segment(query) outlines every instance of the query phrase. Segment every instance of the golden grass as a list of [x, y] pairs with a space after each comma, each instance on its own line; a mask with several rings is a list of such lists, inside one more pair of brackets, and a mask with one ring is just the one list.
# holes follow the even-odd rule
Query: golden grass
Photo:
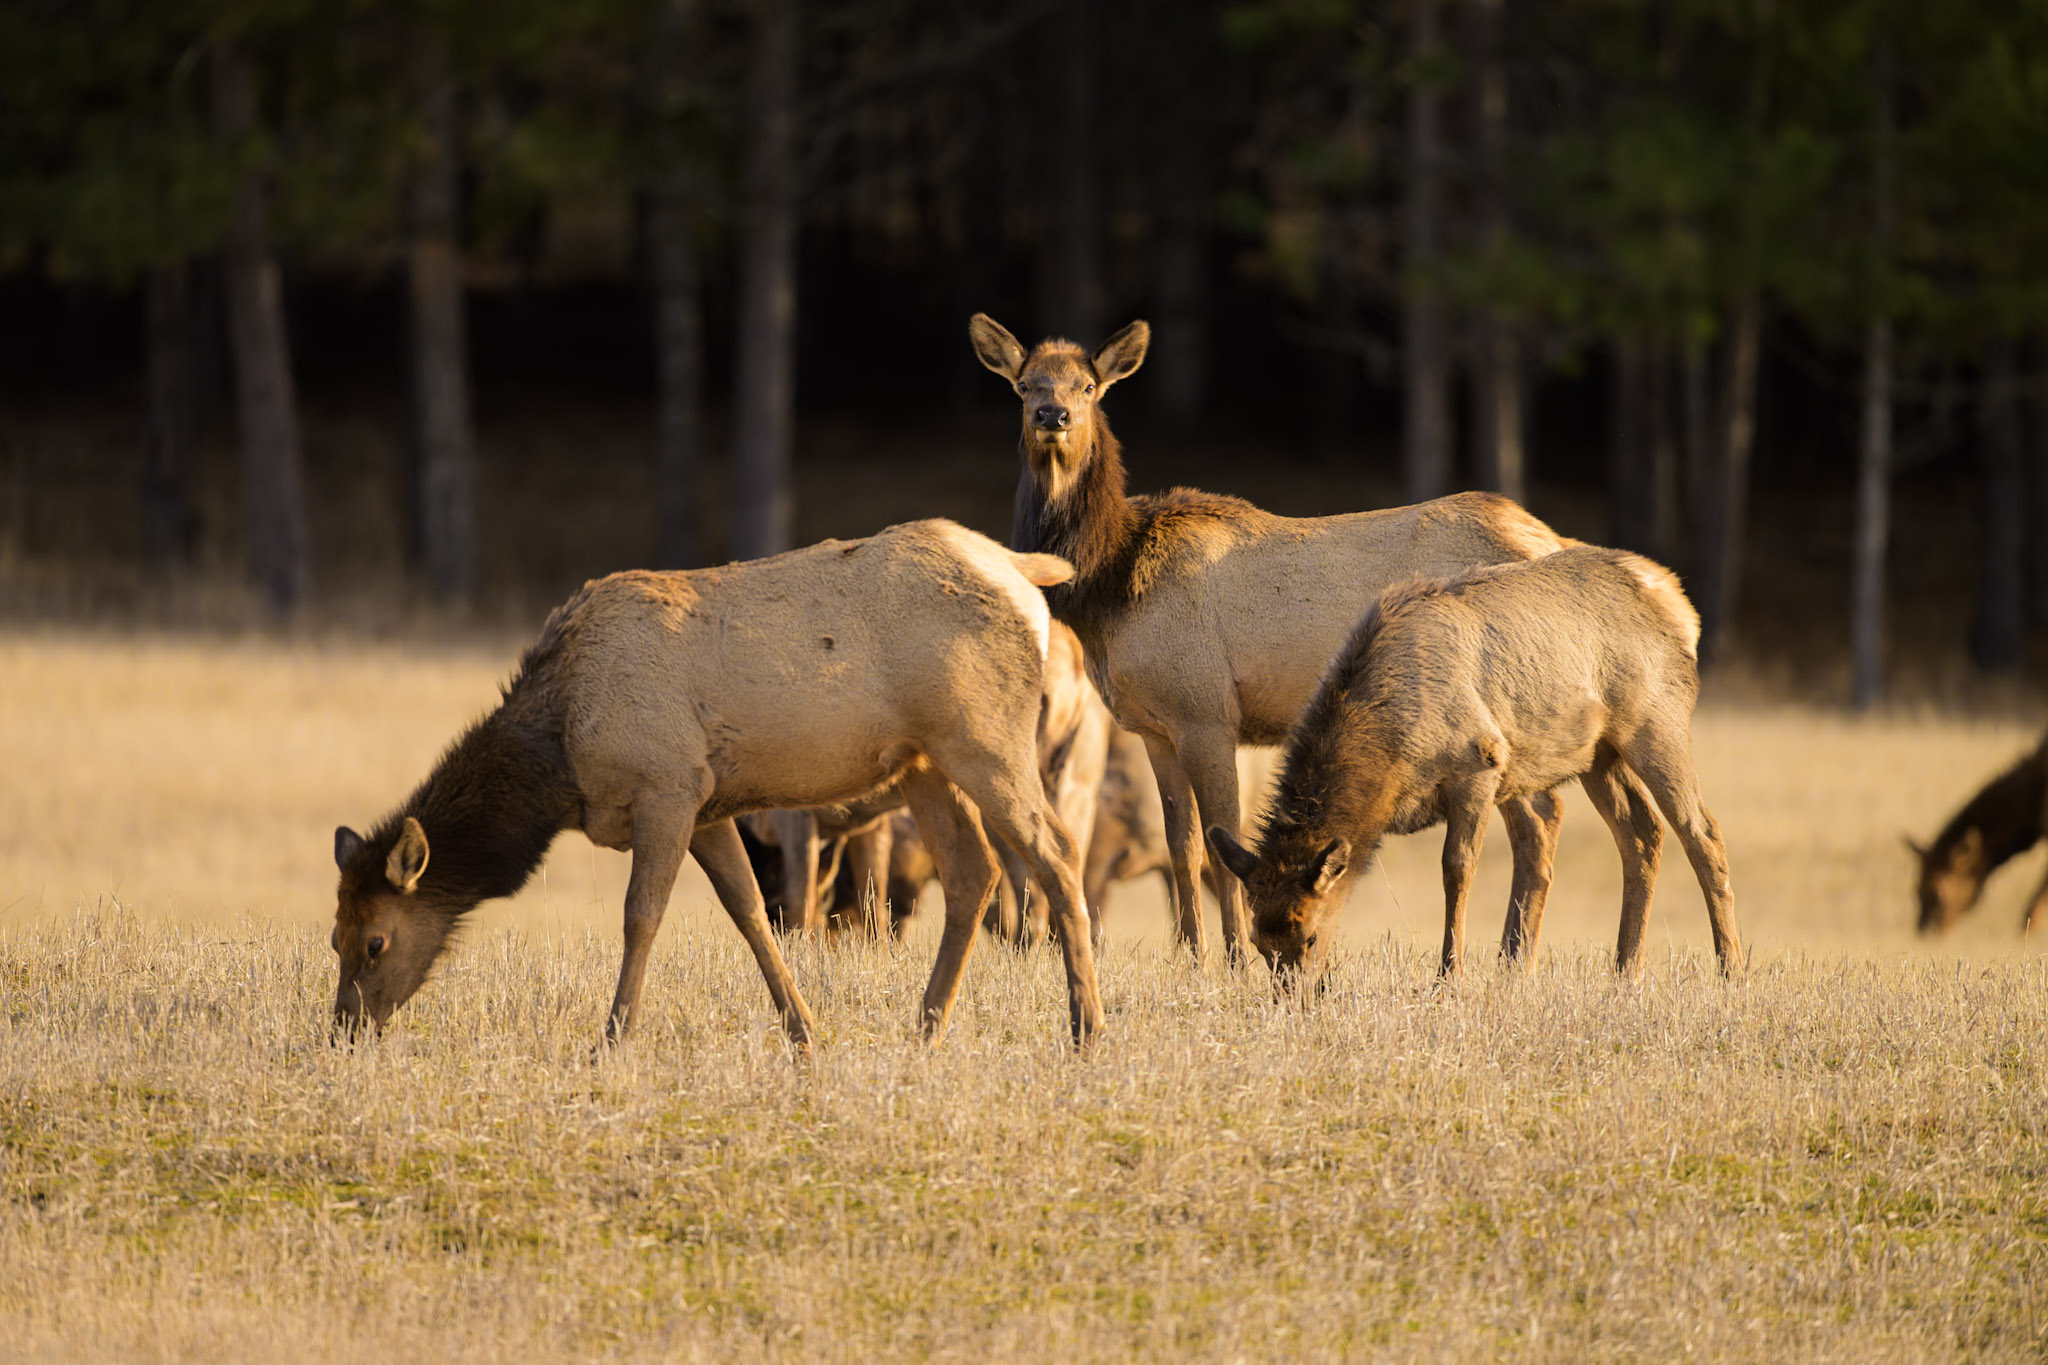
[[[1929, 947], [1911, 941], [1901, 830], [1922, 831], [2030, 737], [2024, 728], [1932, 716], [1850, 721], [1789, 707], [1708, 706], [1696, 727], [1707, 798], [1727, 826], [1752, 973], [1729, 986], [1711, 972], [1697, 891], [1671, 851], [1644, 983], [1622, 986], [1605, 969], [1619, 879], [1604, 831], [1574, 796], [1539, 976], [1530, 982], [1485, 967], [1436, 992], [1436, 839], [1398, 840], [1357, 896], [1330, 991], [1310, 1009], [1275, 1003], [1262, 973], [1194, 972], [1161, 947], [1158, 891], [1127, 889], [1101, 969], [1110, 1030], [1091, 1057], [1069, 1055], [1056, 959], [980, 946], [949, 1039], [933, 1052], [911, 1030], [937, 927], [926, 913], [907, 948], [795, 945], [791, 960], [825, 1034], [808, 1063], [785, 1052], [752, 961], [693, 879], [679, 893], [648, 980], [644, 1032], [616, 1056], [590, 1050], [615, 968], [621, 860], [567, 837], [519, 903], [482, 910], [444, 970], [376, 1046], [327, 1048], [331, 825], [381, 813], [491, 691], [514, 651], [140, 641], [42, 634], [0, 640], [0, 1267], [0, 1357], [354, 1359], [385, 1351], [463, 1358], [1271, 1357], [2041, 1359], [2048, 1344], [2048, 964], [2014, 933], [2039, 860], [2006, 875], [1962, 934]], [[1497, 931], [1506, 841], [1494, 838], [1473, 932]]]

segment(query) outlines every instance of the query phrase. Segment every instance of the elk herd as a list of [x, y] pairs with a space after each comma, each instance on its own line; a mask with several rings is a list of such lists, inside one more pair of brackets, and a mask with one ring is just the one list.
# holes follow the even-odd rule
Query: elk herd
[[[1672, 572], [1639, 556], [1571, 542], [1506, 498], [1470, 492], [1406, 507], [1301, 520], [1186, 487], [1133, 496], [1101, 400], [1144, 361], [1150, 329], [1134, 322], [1093, 352], [1057, 338], [1028, 347], [984, 314], [968, 327], [976, 356], [1020, 398], [1019, 481], [1009, 548], [946, 520], [925, 520], [716, 569], [621, 572], [590, 582], [551, 614], [493, 710], [460, 735], [416, 789], [368, 834], [337, 829], [336, 1030], [378, 1029], [421, 986], [467, 911], [522, 887], [564, 829], [631, 854], [622, 963], [604, 1033], [615, 1040], [633, 1027], [653, 941], [687, 852], [751, 949], [791, 1043], [807, 1047], [816, 1029], [777, 934], [899, 933], [926, 883], [942, 887], [944, 927], [919, 1017], [927, 1038], [942, 1036], [978, 933], [1059, 946], [1075, 1043], [1103, 1026], [1096, 963], [1104, 901], [1113, 883], [1156, 872], [1167, 880], [1178, 943], [1203, 958], [1202, 885], [1212, 886], [1230, 963], [1261, 954], [1283, 984], [1315, 976], [1328, 921], [1384, 835], [1445, 826], [1443, 974], [1462, 967], [1467, 892], [1491, 811], [1502, 812], [1515, 869], [1501, 951], [1521, 967], [1534, 964], [1562, 811], [1557, 789], [1576, 778], [1613, 834], [1625, 872], [1616, 969], [1637, 973], [1666, 821], [1704, 890], [1722, 971], [1743, 966], [1722, 835], [1701, 800], [1690, 751], [1699, 622]], [[2041, 837], [2045, 745], [1977, 822], [1949, 831], [1924, 858], [1923, 924], [1960, 912], [2026, 821], [2006, 812], [2032, 802], [2026, 843]], [[1244, 745], [1284, 745], [1276, 796], [1255, 835], [1242, 829], [1237, 756]]]

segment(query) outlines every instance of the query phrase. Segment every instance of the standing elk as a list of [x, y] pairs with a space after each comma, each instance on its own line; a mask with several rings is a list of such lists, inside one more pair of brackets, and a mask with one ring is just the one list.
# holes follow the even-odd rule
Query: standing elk
[[[1085, 647], [1090, 673], [1120, 726], [1142, 735], [1159, 785], [1172, 864], [1177, 937], [1200, 959], [1204, 950], [1198, 879], [1204, 865], [1202, 824], [1239, 829], [1238, 746], [1280, 743], [1316, 689], [1325, 666], [1363, 611], [1391, 584], [1419, 575], [1448, 576], [1480, 565], [1534, 559], [1567, 543], [1514, 502], [1492, 494], [1466, 493], [1407, 507], [1308, 519], [1274, 516], [1240, 499], [1181, 488], [1128, 497], [1121, 449], [1099, 405], [1109, 388], [1139, 369], [1150, 341], [1147, 323], [1134, 321], [1091, 355], [1070, 341], [1049, 338], [1028, 349], [986, 314], [970, 320], [970, 340], [981, 363], [1008, 381], [1021, 400], [1020, 475], [1011, 543], [1017, 550], [1053, 553], [1075, 564], [1075, 579], [1046, 593], [1055, 617], [1073, 627]], [[1518, 873], [1502, 946], [1511, 953], [1523, 950], [1522, 920], [1539, 914], [1562, 808], [1544, 793], [1503, 806]], [[1248, 947], [1241, 885], [1217, 876], [1222, 928], [1229, 960], [1243, 961]]]
[[[1919, 932], [1924, 935], [1942, 931], [1975, 906], [1991, 873], [2048, 836], [2048, 735], [2035, 750], [1984, 786], [1946, 825], [1928, 847], [1907, 840], [1918, 861]], [[2048, 917], [2048, 881], [2044, 881], [2029, 903], [2021, 926], [2025, 934]]]
[[1724, 974], [1742, 965], [1725, 850], [1718, 825], [1699, 800], [1689, 729], [1697, 693], [1698, 617], [1669, 569], [1625, 552], [1580, 545], [1531, 562], [1478, 569], [1451, 581], [1420, 580], [1389, 590], [1361, 621], [1333, 662], [1286, 746], [1279, 784], [1253, 851], [1222, 826], [1207, 831], [1220, 858], [1249, 888], [1255, 942], [1279, 975], [1294, 981], [1320, 968], [1320, 929], [1385, 835], [1447, 825], [1442, 861], [1446, 906], [1441, 971], [1450, 976], [1462, 965], [1467, 896], [1491, 809], [1578, 780], [1614, 835], [1625, 870], [1616, 970], [1637, 974], [1662, 842], [1654, 813], [1634, 797], [1628, 774], [1639, 776], [1684, 846], [1706, 898], [1717, 956]]
[[552, 614], [494, 710], [460, 736], [421, 785], [368, 836], [337, 829], [338, 899], [333, 943], [341, 967], [333, 1014], [340, 1033], [383, 1024], [423, 984], [457, 921], [483, 900], [510, 895], [529, 879], [558, 832], [578, 827], [597, 845], [633, 852], [624, 916], [624, 955], [605, 1034], [616, 1040], [632, 1028], [655, 935], [686, 851], [694, 854], [756, 958], [790, 1039], [807, 1047], [815, 1025], [773, 937], [734, 817], [756, 810], [844, 803], [899, 782], [938, 868], [946, 894], [946, 928], [920, 1013], [927, 1038], [943, 1034], [997, 869], [981, 822], [1021, 852], [1063, 927], [1071, 1031], [1079, 1043], [1099, 1030], [1102, 1015], [1074, 842], [1043, 795], [1032, 748], [1050, 623], [1039, 587], [1063, 581], [1073, 570], [1055, 557], [1014, 553], [949, 521], [932, 520], [896, 526], [860, 541], [823, 543], [763, 560], [689, 572], [627, 572], [592, 581]]

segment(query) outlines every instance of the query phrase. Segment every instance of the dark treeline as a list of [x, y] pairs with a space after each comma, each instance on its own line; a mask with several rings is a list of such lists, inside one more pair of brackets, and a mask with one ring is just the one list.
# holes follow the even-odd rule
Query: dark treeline
[[[1893, 479], [1935, 456], [1973, 461], [1982, 503], [1971, 649], [1985, 670], [2015, 669], [2048, 599], [2048, 6], [2033, 0], [1631, 0], [1198, 3], [1185, 0], [13, 0], [0, 8], [0, 341], [16, 390], [51, 372], [50, 319], [97, 311], [143, 374], [142, 544], [166, 568], [193, 553], [188, 478], [197, 431], [210, 420], [234, 432], [247, 573], [281, 612], [318, 590], [296, 384], [310, 327], [290, 310], [349, 290], [397, 299], [398, 308], [327, 307], [321, 331], [386, 326], [363, 350], [403, 356], [407, 401], [402, 541], [410, 570], [435, 598], [460, 604], [477, 591], [478, 378], [522, 364], [513, 338], [555, 332], [543, 363], [577, 365], [566, 327], [651, 389], [660, 559], [769, 553], [791, 543], [798, 406], [947, 407], [982, 382], [959, 334], [970, 311], [1091, 342], [1140, 314], [1156, 335], [1143, 401], [1162, 430], [1236, 418], [1285, 435], [1331, 412], [1358, 430], [1358, 457], [1392, 451], [1409, 498], [1480, 485], [1523, 498], [1533, 476], [1590, 478], [1605, 491], [1608, 538], [1680, 566], [1705, 619], [1710, 658], [1740, 626], [1752, 504], [1794, 435], [1829, 446], [1856, 521], [1848, 625], [1859, 702], [1880, 695]], [[1565, 393], [1576, 415], [1553, 426], [1607, 452], [1596, 469], [1548, 448], [1541, 397]]]

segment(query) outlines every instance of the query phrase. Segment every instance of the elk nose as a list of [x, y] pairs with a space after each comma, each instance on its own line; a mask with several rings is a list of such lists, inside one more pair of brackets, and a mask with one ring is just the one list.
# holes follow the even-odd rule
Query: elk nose
[[1068, 409], [1063, 406], [1055, 404], [1048, 404], [1039, 407], [1034, 414], [1034, 422], [1037, 427], [1048, 430], [1064, 429], [1068, 426], [1070, 415]]

